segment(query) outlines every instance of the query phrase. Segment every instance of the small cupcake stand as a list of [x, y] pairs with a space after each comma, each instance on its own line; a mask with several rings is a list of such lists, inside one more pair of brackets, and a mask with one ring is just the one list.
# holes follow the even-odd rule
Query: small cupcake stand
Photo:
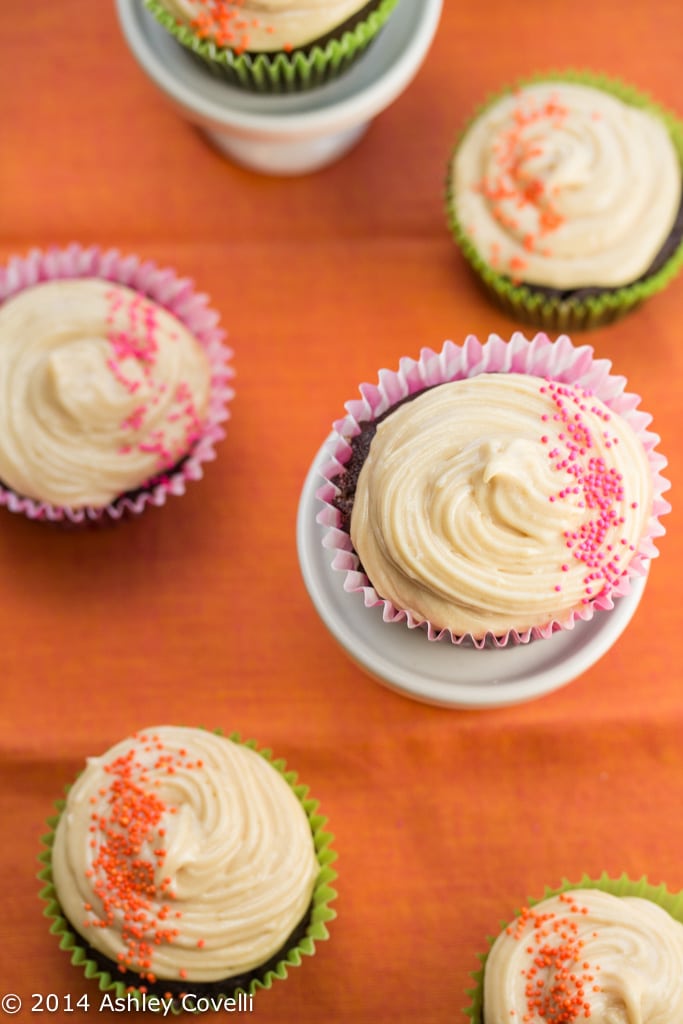
[[505, 648], [477, 649], [442, 641], [431, 642], [420, 628], [408, 629], [404, 623], [384, 623], [380, 607], [366, 608], [361, 595], [343, 590], [344, 573], [331, 569], [332, 553], [322, 545], [324, 527], [315, 522], [322, 503], [315, 496], [322, 482], [321, 469], [330, 456], [324, 445], [311, 465], [300, 498], [297, 523], [297, 540], [300, 568], [311, 599], [324, 624], [354, 662], [377, 681], [413, 699], [445, 707], [483, 709], [515, 704], [542, 696], [565, 685], [590, 668], [612, 647], [629, 623], [643, 594], [646, 577], [633, 578], [629, 593], [617, 599], [611, 612], [597, 611], [589, 621], [577, 621], [573, 629], [558, 632], [547, 638]]
[[356, 144], [374, 117], [388, 107], [405, 89], [416, 74], [428, 51], [440, 19], [442, 0], [400, 0], [383, 30], [357, 62], [335, 82], [293, 95], [262, 96], [234, 87], [215, 76], [191, 53], [183, 48], [147, 11], [140, 0], [117, 0], [118, 16], [125, 39], [140, 66], [181, 115], [203, 132], [210, 142], [232, 160], [260, 172], [278, 175], [294, 175], [315, 171], [335, 161]]

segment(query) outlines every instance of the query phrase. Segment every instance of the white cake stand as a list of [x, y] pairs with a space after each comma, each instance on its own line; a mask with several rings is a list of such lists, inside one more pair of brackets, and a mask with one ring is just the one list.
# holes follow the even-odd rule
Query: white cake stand
[[510, 705], [539, 697], [567, 684], [588, 669], [609, 650], [627, 626], [637, 608], [647, 578], [634, 578], [629, 595], [618, 599], [612, 611], [596, 613], [589, 622], [579, 621], [572, 630], [560, 631], [549, 638], [502, 649], [475, 649], [444, 642], [430, 642], [421, 629], [408, 629], [404, 623], [384, 623], [381, 608], [365, 608], [361, 595], [343, 591], [344, 573], [331, 569], [332, 553], [321, 545], [324, 529], [316, 523], [316, 516], [322, 505], [315, 495], [323, 481], [319, 471], [329, 457], [322, 447], [310, 468], [300, 498], [297, 522], [297, 543], [300, 566], [307, 590], [324, 624], [349, 657], [363, 670], [384, 685], [414, 699], [443, 707], [481, 709]]
[[237, 88], [217, 78], [171, 36], [143, 6], [142, 0], [116, 0], [120, 26], [132, 53], [144, 71], [181, 114], [200, 129], [228, 158], [264, 173], [285, 175], [312, 172], [339, 158], [357, 142], [373, 118], [392, 103], [409, 84], [425, 58], [437, 28], [443, 0], [400, 0], [378, 37], [352, 67], [336, 81], [302, 93], [282, 96], [263, 96]]

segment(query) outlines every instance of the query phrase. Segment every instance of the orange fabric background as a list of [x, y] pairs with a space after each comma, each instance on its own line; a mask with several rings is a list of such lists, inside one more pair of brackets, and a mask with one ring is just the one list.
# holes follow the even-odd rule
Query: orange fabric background
[[34, 877], [43, 821], [84, 760], [140, 727], [166, 722], [236, 729], [277, 751], [309, 783], [338, 838], [338, 917], [315, 957], [256, 999], [253, 1018], [262, 1024], [459, 1022], [471, 971], [488, 934], [528, 896], [583, 872], [640, 875], [683, 889], [683, 766], [680, 637], [682, 538], [676, 499], [681, 480], [682, 278], [622, 323], [584, 336], [642, 396], [669, 460], [674, 507], [640, 607], [622, 639], [591, 671], [551, 696], [517, 707], [486, 712], [444, 710], [413, 703], [368, 679], [342, 654], [317, 617], [300, 577], [293, 537], [298, 496], [313, 455], [361, 381], [426, 345], [515, 329], [476, 289], [444, 226], [442, 190], [445, 163], [457, 130], [483, 97], [517, 76], [551, 67], [584, 66], [622, 76], [683, 116], [679, 81], [683, 58], [683, 12], [679, 0], [597, 0], [586, 10], [567, 0], [464, 4], [446, 0], [438, 36], [418, 78], [347, 157], [323, 172], [291, 180], [260, 176], [226, 162], [168, 107], [126, 50], [111, 2], [25, 0], [0, 6], [0, 259], [53, 243], [101, 243], [172, 266], [212, 297], [235, 351], [236, 393], [227, 435], [205, 476], [184, 498], [110, 531], [68, 532], [42, 527], [0, 509], [1, 690], [0, 763], [1, 990], [17, 992], [29, 1003], [32, 992], [101, 996], [48, 935]]

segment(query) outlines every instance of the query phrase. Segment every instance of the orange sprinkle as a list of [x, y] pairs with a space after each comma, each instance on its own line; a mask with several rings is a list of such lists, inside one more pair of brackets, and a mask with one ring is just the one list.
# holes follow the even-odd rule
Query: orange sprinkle
[[[494, 144], [493, 152], [496, 169], [473, 185], [473, 190], [484, 197], [487, 202], [491, 216], [504, 227], [514, 232], [519, 226], [509, 210], [526, 208], [535, 218], [537, 227], [526, 232], [522, 243], [527, 252], [535, 251], [539, 237], [557, 230], [563, 225], [564, 219], [552, 202], [544, 181], [535, 174], [532, 161], [543, 155], [544, 150], [535, 136], [537, 125], [547, 123], [553, 128], [561, 127], [569, 111], [559, 101], [557, 97], [552, 97], [542, 104], [536, 104], [527, 97], [522, 99], [512, 113], [512, 124]], [[511, 270], [522, 269], [527, 264], [511, 262]], [[552, 195], [558, 195], [559, 189], [555, 188]], [[531, 127], [533, 135], [528, 134]]]
[[[527, 980], [524, 990], [527, 1011], [522, 1019], [531, 1022], [541, 1020], [548, 1024], [570, 1024], [581, 1017], [590, 1018], [591, 1006], [585, 1000], [585, 986], [594, 980], [594, 975], [588, 972], [591, 966], [581, 955], [585, 942], [579, 937], [577, 922], [571, 917], [588, 914], [588, 908], [577, 904], [573, 898], [561, 894], [560, 901], [568, 905], [566, 915], [559, 917], [553, 913], [541, 913], [529, 908], [524, 908], [514, 923], [505, 930], [517, 940], [532, 941], [525, 949], [530, 955], [538, 945], [538, 952], [530, 966], [520, 971]], [[600, 987], [594, 984], [592, 991], [600, 991]]]
[[[101, 812], [95, 811], [91, 814], [91, 848], [95, 851], [91, 867], [85, 872], [102, 907], [100, 915], [84, 920], [84, 927], [111, 927], [116, 913], [122, 917], [121, 936], [126, 952], [118, 954], [118, 971], [135, 970], [150, 982], [155, 980], [153, 969], [153, 948], [162, 942], [173, 943], [180, 934], [179, 929], [161, 931], [156, 926], [156, 920], [162, 920], [169, 915], [168, 901], [174, 899], [170, 875], [160, 883], [155, 882], [157, 867], [166, 858], [166, 850], [154, 842], [164, 838], [163, 815], [178, 810], [164, 802], [154, 790], [157, 780], [150, 779], [149, 769], [139, 758], [146, 751], [132, 746], [127, 753], [119, 756], [103, 767], [110, 784], [99, 789]], [[168, 750], [154, 737], [156, 748], [161, 751], [155, 769], [172, 773], [184, 763], [179, 752]], [[83, 905], [85, 913], [94, 915], [93, 905], [88, 902]], [[182, 912], [176, 911], [175, 918], [182, 918]], [[144, 851], [153, 850], [153, 859]]]

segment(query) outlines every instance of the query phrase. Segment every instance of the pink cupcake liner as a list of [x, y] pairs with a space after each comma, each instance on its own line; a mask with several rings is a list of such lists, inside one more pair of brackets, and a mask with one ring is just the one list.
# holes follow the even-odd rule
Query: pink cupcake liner
[[174, 271], [133, 255], [123, 256], [115, 249], [102, 250], [98, 245], [84, 248], [75, 242], [64, 249], [32, 250], [24, 257], [13, 257], [0, 271], [0, 304], [22, 290], [50, 280], [95, 277], [125, 285], [155, 301], [179, 319], [197, 339], [207, 354], [211, 368], [211, 390], [203, 433], [181, 465], [138, 489], [131, 495], [123, 495], [104, 507], [69, 508], [28, 498], [0, 485], [0, 505], [35, 520], [77, 525], [117, 520], [140, 513], [148, 506], [163, 506], [169, 496], [184, 494], [188, 483], [203, 477], [203, 464], [215, 458], [215, 444], [226, 435], [222, 425], [229, 417], [228, 404], [235, 394], [229, 383], [235, 373], [229, 364], [233, 352], [222, 343], [226, 333], [218, 326], [220, 316], [209, 308], [207, 296], [195, 291], [192, 280], [177, 277]]
[[[331, 568], [345, 574], [344, 590], [362, 594], [366, 608], [381, 606], [384, 622], [405, 622], [409, 629], [422, 628], [430, 641], [450, 640], [454, 644], [466, 643], [479, 648], [492, 645], [500, 647], [546, 637], [561, 629], [572, 629], [577, 620], [589, 621], [597, 610], [612, 610], [615, 599], [628, 594], [632, 579], [647, 575], [650, 560], [659, 554], [654, 539], [666, 533], [658, 518], [672, 509], [662, 495], [671, 485], [661, 474], [668, 460], [655, 450], [661, 438], [647, 429], [653, 417], [639, 410], [640, 396], [625, 391], [626, 378], [611, 374], [611, 361], [595, 358], [591, 345], [575, 346], [566, 334], [552, 341], [543, 332], [530, 339], [517, 331], [508, 342], [492, 334], [484, 344], [471, 334], [461, 347], [447, 340], [439, 353], [423, 347], [418, 360], [402, 357], [397, 371], [379, 370], [378, 384], [362, 383], [359, 389], [362, 398], [345, 403], [347, 415], [333, 424], [333, 433], [325, 444], [320, 474], [324, 481], [315, 494], [323, 504], [315, 520], [324, 527], [322, 545], [333, 553]], [[485, 372], [525, 373], [580, 387], [592, 393], [629, 423], [645, 448], [652, 476], [653, 502], [646, 530], [625, 572], [611, 588], [603, 590], [594, 600], [560, 620], [522, 631], [512, 630], [502, 636], [474, 637], [470, 634], [458, 635], [422, 619], [382, 598], [362, 571], [348, 533], [340, 528], [341, 516], [333, 504], [338, 491], [332, 480], [341, 472], [352, 454], [348, 439], [360, 433], [362, 423], [373, 420], [402, 399], [435, 385], [476, 376]]]

